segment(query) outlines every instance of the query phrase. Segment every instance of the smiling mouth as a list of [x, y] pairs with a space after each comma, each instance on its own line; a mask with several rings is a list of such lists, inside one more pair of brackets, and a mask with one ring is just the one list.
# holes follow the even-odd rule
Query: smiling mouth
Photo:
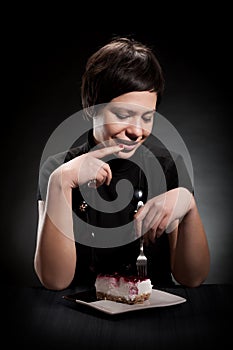
[[120, 152], [126, 152], [126, 153], [131, 151], [137, 147], [140, 143], [140, 142], [129, 141], [125, 140], [115, 139], [115, 142], [118, 144], [122, 144], [124, 145], [124, 149]]

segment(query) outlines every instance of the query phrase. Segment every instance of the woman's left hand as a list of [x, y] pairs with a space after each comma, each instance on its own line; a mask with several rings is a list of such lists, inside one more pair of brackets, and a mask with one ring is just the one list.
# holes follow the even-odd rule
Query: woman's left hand
[[165, 231], [168, 233], [174, 229], [193, 206], [194, 202], [193, 194], [185, 188], [181, 187], [180, 188], [176, 188], [157, 196], [147, 201], [145, 205], [139, 209], [134, 218], [135, 220], [135, 228], [136, 236], [139, 237], [146, 233], [147, 239], [154, 241], [156, 237], [159, 237]]

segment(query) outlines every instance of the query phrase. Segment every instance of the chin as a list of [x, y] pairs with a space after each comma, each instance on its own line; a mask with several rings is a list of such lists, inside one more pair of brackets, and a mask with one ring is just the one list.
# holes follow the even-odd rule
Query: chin
[[135, 150], [128, 152], [121, 151], [116, 154], [116, 155], [118, 158], [127, 159], [131, 158], [134, 154], [135, 152]]

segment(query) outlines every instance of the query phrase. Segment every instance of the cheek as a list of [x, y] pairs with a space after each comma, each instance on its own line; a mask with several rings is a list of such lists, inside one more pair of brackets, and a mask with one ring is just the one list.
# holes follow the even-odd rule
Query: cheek
[[107, 123], [109, 124], [105, 124], [104, 129], [104, 131], [105, 135], [112, 136], [116, 135], [120, 133], [125, 129], [124, 126], [118, 123]]
[[149, 136], [151, 134], [153, 127], [153, 122], [149, 122], [151, 123], [143, 123], [142, 127], [143, 129], [144, 134], [145, 136]]
[[147, 137], [151, 134], [152, 128], [146, 128], [148, 129], [143, 129], [144, 136]]

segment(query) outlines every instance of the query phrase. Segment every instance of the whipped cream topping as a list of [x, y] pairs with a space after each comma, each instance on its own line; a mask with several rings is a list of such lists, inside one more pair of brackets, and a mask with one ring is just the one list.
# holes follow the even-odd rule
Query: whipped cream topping
[[152, 290], [151, 280], [147, 278], [141, 280], [134, 277], [127, 277], [116, 275], [98, 275], [95, 283], [96, 291], [99, 292], [116, 297], [123, 297], [127, 300], [133, 301], [136, 296], [143, 294], [150, 294]]

